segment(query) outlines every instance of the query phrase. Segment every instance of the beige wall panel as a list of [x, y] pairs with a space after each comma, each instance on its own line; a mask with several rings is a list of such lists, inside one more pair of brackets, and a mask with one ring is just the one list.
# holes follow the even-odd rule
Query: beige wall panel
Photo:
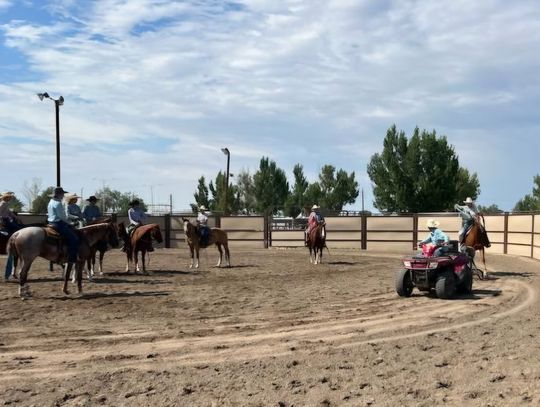
[[504, 233], [500, 232], [502, 233], [490, 232], [488, 229], [488, 237], [493, 246], [494, 242], [498, 242], [502, 244], [504, 241]]
[[240, 217], [225, 217], [221, 218], [221, 228], [226, 230], [243, 229], [248, 229], [260, 231], [263, 231], [264, 227], [264, 219], [261, 217]]
[[532, 215], [514, 215], [508, 217], [508, 232], [530, 232], [532, 229]]
[[232, 241], [228, 243], [231, 250], [232, 265], [234, 265], [235, 257], [234, 248], [238, 249], [259, 248], [264, 248], [264, 243], [261, 241]]
[[413, 217], [394, 217], [390, 216], [388, 217], [367, 217], [367, 227], [368, 235], [370, 230], [413, 230]]
[[526, 246], [508, 245], [508, 254], [522, 256], [529, 256], [530, 258], [531, 251], [530, 246]]
[[326, 227], [327, 231], [336, 230], [346, 230], [361, 231], [361, 217], [326, 217], [325, 219], [326, 223]]
[[535, 247], [533, 251], [533, 257], [536, 259], [540, 260], [540, 248], [536, 247]]
[[342, 240], [350, 240], [352, 239], [360, 241], [361, 239], [361, 232], [359, 231], [342, 232], [332, 231], [328, 231], [327, 233], [326, 240], [328, 241], [333, 240], [331, 241]]
[[263, 241], [264, 236], [262, 232], [252, 231], [240, 231], [228, 230], [227, 233], [229, 239], [232, 240], [242, 239], [255, 240], [253, 239]]
[[[390, 241], [401, 240], [406, 240], [412, 242], [413, 238], [412, 232], [368, 232], [367, 237], [369, 245], [371, 240], [386, 240]], [[426, 232], [425, 236], [423, 234], [419, 234], [419, 238], [421, 241], [427, 234]]]
[[534, 229], [535, 233], [539, 233], [540, 235], [540, 215], [535, 215], [534, 220], [535, 226], [534, 224]]
[[502, 215], [498, 216], [486, 216], [484, 217], [486, 230], [487, 230], [489, 236], [491, 233], [491, 231], [497, 231], [501, 232], [504, 231], [504, 218], [506, 218]]
[[444, 232], [449, 233], [457, 233], [461, 227], [462, 220], [457, 216], [438, 216], [435, 214], [431, 216], [419, 216], [418, 221], [419, 235], [423, 231], [429, 234], [426, 224], [429, 219], [435, 219], [440, 222], [440, 227]]
[[405, 256], [405, 254], [411, 253], [412, 247], [412, 243], [408, 243], [386, 242], [367, 242], [367, 251], [373, 250], [377, 251], [379, 250], [383, 251], [398, 252], [403, 252]]
[[492, 244], [491, 247], [486, 249], [486, 255], [489, 255], [490, 253], [497, 254], [503, 254], [504, 252], [504, 245], [502, 244]]
[[302, 241], [292, 240], [290, 241], [284, 241], [272, 242], [272, 248], [276, 248], [295, 247], [304, 247], [304, 243]]
[[272, 234], [272, 241], [277, 240], [289, 240], [293, 241], [297, 240], [303, 243], [304, 239], [304, 232], [300, 230], [300, 231], [295, 230], [297, 231], [273, 231]]
[[508, 243], [510, 244], [514, 243], [531, 245], [532, 241], [531, 239], [533, 235], [529, 234], [508, 233]]

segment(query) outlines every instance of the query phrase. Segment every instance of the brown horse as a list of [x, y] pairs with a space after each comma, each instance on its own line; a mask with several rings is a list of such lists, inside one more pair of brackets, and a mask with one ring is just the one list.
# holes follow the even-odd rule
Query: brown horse
[[473, 225], [466, 234], [465, 239], [465, 244], [467, 248], [467, 252], [471, 258], [474, 268], [475, 266], [474, 259], [476, 251], [481, 251], [484, 268], [478, 276], [482, 279], [487, 279], [487, 270], [485, 260], [485, 248], [489, 248], [491, 246], [485, 227], [485, 223], [483, 215], [479, 215], [475, 220]]
[[[223, 252], [222, 247], [224, 248], [225, 254], [225, 260], [227, 263], [227, 267], [231, 267], [230, 260], [230, 253], [228, 245], [228, 238], [227, 233], [223, 230], [215, 227], [210, 229], [208, 238], [208, 242], [206, 246], [201, 246], [200, 237], [197, 227], [190, 222], [188, 218], [181, 217], [184, 224], [184, 231], [187, 243], [190, 249], [191, 259], [190, 268], [199, 268], [199, 252], [200, 248], [205, 248], [214, 244], [217, 246], [220, 255], [217, 265], [215, 266], [220, 267], [222, 262]], [[194, 255], [196, 255], [196, 260], [194, 266]]]
[[141, 253], [142, 269], [143, 274], [147, 274], [146, 267], [146, 254], [152, 246], [151, 243], [153, 239], [162, 244], [163, 239], [160, 228], [158, 224], [150, 224], [138, 226], [132, 233], [130, 237], [123, 223], [119, 223], [118, 227], [120, 237], [125, 241], [127, 261], [125, 271], [129, 272], [130, 261], [135, 263], [135, 273], [140, 273], [140, 268], [138, 260], [138, 254]]
[[310, 255], [310, 263], [317, 264], [322, 262], [323, 250], [326, 245], [326, 241], [325, 224], [324, 222], [314, 227], [308, 232], [306, 242], [309, 249]]
[[[103, 275], [103, 261], [105, 252], [110, 248], [106, 240], [100, 240], [95, 245], [90, 248], [91, 252], [90, 257], [87, 261], [87, 271], [88, 279], [90, 282], [93, 278], [95, 273], [96, 256], [99, 251], [98, 267], [99, 275]], [[88, 226], [101, 223], [112, 223], [112, 217], [102, 217], [91, 221], [87, 223], [87, 227]], [[117, 224], [113, 226], [117, 228]]]
[[[10, 237], [7, 248], [8, 256], [13, 256], [15, 265], [12, 275], [17, 279], [17, 259], [21, 261], [19, 277], [19, 295], [24, 299], [31, 297], [31, 295], [27, 281], [28, 273], [33, 262], [38, 256], [60, 264], [67, 263], [67, 245], [52, 228], [44, 227], [28, 227], [19, 230]], [[118, 238], [117, 231], [112, 223], [104, 223], [81, 228], [76, 231], [80, 239], [78, 254], [78, 259], [75, 265], [77, 280], [78, 292], [82, 294], [82, 273], [85, 262], [90, 255], [90, 247], [94, 245], [99, 241], [105, 239], [114, 247], [118, 247]], [[64, 276], [63, 293], [69, 294], [67, 287], [72, 265], [69, 263]]]

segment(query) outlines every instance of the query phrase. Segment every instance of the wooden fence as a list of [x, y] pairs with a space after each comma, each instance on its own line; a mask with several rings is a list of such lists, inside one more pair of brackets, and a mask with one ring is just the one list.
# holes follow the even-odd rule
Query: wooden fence
[[[461, 225], [461, 220], [456, 213], [417, 214], [390, 216], [340, 216], [326, 217], [327, 227], [327, 244], [329, 248], [355, 248], [361, 250], [371, 250], [399, 252], [407, 252], [415, 249], [417, 241], [422, 239], [429, 233], [425, 222], [432, 217], [440, 221], [441, 227], [452, 239], [456, 239]], [[540, 259], [540, 214], [505, 214], [485, 216], [486, 228], [492, 244], [488, 251], [493, 253], [510, 254]], [[210, 217], [209, 226], [217, 226], [227, 231], [231, 247], [254, 248], [285, 247], [300, 247], [304, 245], [304, 230], [286, 230], [280, 229], [272, 230], [273, 219], [260, 216], [231, 216], [227, 217]], [[160, 247], [173, 248], [186, 247], [181, 216], [181, 215], [150, 216], [147, 222], [159, 224], [165, 238]], [[44, 222], [46, 217], [42, 215], [20, 215], [24, 223]], [[127, 217], [117, 216], [118, 222], [127, 222]], [[191, 221], [195, 220], [195, 216], [190, 216]]]

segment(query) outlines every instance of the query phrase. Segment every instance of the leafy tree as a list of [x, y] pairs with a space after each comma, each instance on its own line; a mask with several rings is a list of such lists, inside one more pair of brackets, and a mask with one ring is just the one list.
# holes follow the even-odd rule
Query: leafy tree
[[409, 142], [403, 131], [398, 132], [394, 124], [388, 131], [383, 143], [383, 151], [372, 156], [367, 168], [368, 174], [373, 184], [373, 190], [375, 199], [374, 206], [383, 212], [417, 212], [438, 211], [451, 209], [456, 202], [463, 200], [463, 196], [477, 197], [479, 193], [479, 183], [476, 174], [470, 175], [466, 169], [460, 167], [458, 159], [452, 146], [448, 145], [446, 137], [438, 137], [435, 131], [429, 132], [423, 130], [421, 134], [417, 126]]
[[[220, 171], [217, 175], [215, 181], [210, 181], [208, 187], [206, 186], [204, 176], [199, 179], [198, 189], [194, 196], [197, 203], [190, 204], [193, 212], [197, 212], [199, 207], [203, 205], [211, 211], [224, 213], [226, 208], [225, 195], [225, 179], [226, 175]], [[230, 212], [234, 213], [238, 211], [239, 205], [237, 187], [230, 183], [229, 183], [227, 195], [227, 207]], [[209, 193], [211, 194], [211, 198], [209, 197]]]
[[8, 207], [15, 213], [21, 212], [23, 208], [24, 204], [15, 196], [11, 198], [8, 204]]
[[49, 187], [41, 192], [33, 201], [31, 205], [31, 213], [36, 214], [47, 214], [47, 207], [53, 193], [54, 187]]
[[491, 204], [493, 205], [487, 206], [478, 205], [477, 209], [478, 207], [479, 212], [485, 215], [491, 215], [503, 213], [503, 209], [502, 211], [496, 204]]
[[319, 183], [321, 194], [319, 205], [324, 208], [329, 210], [338, 211], [342, 209], [345, 204], [350, 203], [354, 203], [359, 194], [358, 184], [355, 179], [355, 174], [353, 171], [350, 175], [345, 171], [341, 169], [336, 172], [335, 166], [330, 165], [323, 166], [319, 175]]
[[253, 178], [248, 171], [243, 170], [237, 175], [236, 192], [237, 190], [236, 198], [238, 201], [239, 206], [239, 210], [243, 213], [248, 214], [255, 212], [256, 206], [256, 199], [254, 193], [254, 185]]
[[198, 209], [203, 204], [205, 207], [210, 209], [211, 207], [209, 199], [209, 191], [206, 185], [204, 176], [201, 176], [198, 181], [197, 191], [194, 193], [195, 203], [190, 204], [192, 209], [193, 213], [196, 213]]
[[513, 211], [518, 212], [527, 212], [540, 211], [540, 174], [533, 177], [533, 182], [534, 184], [532, 194], [528, 194], [523, 198], [517, 202], [513, 210]]
[[147, 210], [147, 206], [143, 199], [131, 192], [123, 193], [119, 191], [110, 189], [109, 187], [105, 187], [100, 190], [96, 191], [95, 196], [100, 200], [98, 204], [100, 207], [103, 213], [116, 213], [123, 216], [127, 215], [129, 204], [133, 199], [138, 199], [140, 202], [140, 207], [145, 211]]
[[285, 213], [289, 216], [297, 216], [306, 207], [308, 203], [306, 195], [306, 192], [309, 186], [309, 184], [304, 175], [303, 170], [303, 166], [299, 164], [296, 164], [293, 170], [294, 180], [295, 180], [292, 192], [291, 193], [285, 203]]
[[253, 178], [254, 184], [254, 194], [256, 198], [256, 208], [259, 213], [265, 213], [270, 210], [275, 213], [277, 209], [283, 207], [289, 195], [289, 187], [285, 173], [282, 169], [278, 168], [275, 162], [264, 156], [260, 162], [259, 170], [255, 173]]

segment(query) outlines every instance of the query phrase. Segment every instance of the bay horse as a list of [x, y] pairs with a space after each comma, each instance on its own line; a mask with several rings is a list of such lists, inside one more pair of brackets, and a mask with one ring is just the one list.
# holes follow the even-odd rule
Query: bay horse
[[326, 241], [325, 224], [324, 222], [317, 225], [311, 229], [307, 235], [306, 242], [309, 249], [310, 255], [310, 263], [314, 264], [318, 264], [322, 262], [323, 250], [326, 246]]
[[[31, 297], [29, 286], [27, 281], [28, 273], [33, 262], [38, 256], [53, 262], [62, 264], [67, 262], [67, 245], [51, 227], [26, 227], [15, 232], [8, 241], [7, 250], [9, 256], [13, 256], [14, 260], [13, 276], [17, 279], [17, 262], [20, 258], [19, 293], [22, 299]], [[76, 230], [80, 240], [78, 251], [78, 257], [75, 267], [78, 289], [78, 293], [82, 294], [82, 273], [85, 262], [91, 254], [90, 247], [94, 245], [99, 241], [105, 239], [114, 247], [118, 247], [118, 237], [116, 227], [111, 223], [102, 223], [81, 228]], [[66, 295], [70, 293], [67, 288], [72, 265], [69, 264], [64, 275], [63, 291]]]
[[135, 273], [140, 273], [140, 268], [138, 260], [138, 254], [141, 253], [142, 269], [143, 274], [147, 274], [146, 267], [146, 254], [152, 246], [151, 243], [153, 239], [160, 243], [164, 242], [159, 225], [154, 223], [145, 225], [138, 226], [132, 233], [130, 237], [124, 224], [120, 223], [118, 226], [119, 235], [125, 243], [127, 260], [125, 272], [129, 272], [130, 262], [134, 262], [135, 268]]
[[[95, 272], [96, 256], [99, 251], [98, 266], [98, 271], [100, 276], [104, 275], [103, 274], [103, 261], [105, 252], [109, 250], [109, 246], [106, 240], [100, 240], [93, 246], [91, 246], [91, 253], [89, 258], [87, 261], [87, 272], [89, 282], [93, 279]], [[102, 223], [112, 223], [112, 217], [102, 217], [91, 221], [87, 223], [87, 226]]]
[[[223, 253], [223, 248], [225, 252], [225, 260], [227, 264], [227, 267], [231, 267], [230, 260], [230, 253], [228, 245], [228, 238], [227, 234], [224, 230], [214, 227], [209, 230], [208, 242], [206, 246], [201, 246], [200, 237], [197, 227], [190, 222], [188, 218], [181, 217], [184, 225], [184, 230], [186, 241], [190, 249], [191, 259], [190, 268], [199, 268], [199, 252], [200, 248], [205, 248], [214, 244], [217, 246], [219, 253], [219, 260], [215, 267], [220, 267], [222, 263]], [[196, 256], [195, 265], [194, 262], [194, 256]]]
[[474, 267], [477, 268], [474, 262], [475, 252], [477, 251], [481, 251], [484, 268], [479, 276], [482, 280], [487, 278], [487, 270], [485, 260], [485, 248], [489, 248], [491, 246], [485, 227], [485, 221], [483, 215], [478, 215], [474, 222], [474, 223], [466, 234], [464, 243], [467, 248], [467, 252], [471, 258], [471, 261]]

